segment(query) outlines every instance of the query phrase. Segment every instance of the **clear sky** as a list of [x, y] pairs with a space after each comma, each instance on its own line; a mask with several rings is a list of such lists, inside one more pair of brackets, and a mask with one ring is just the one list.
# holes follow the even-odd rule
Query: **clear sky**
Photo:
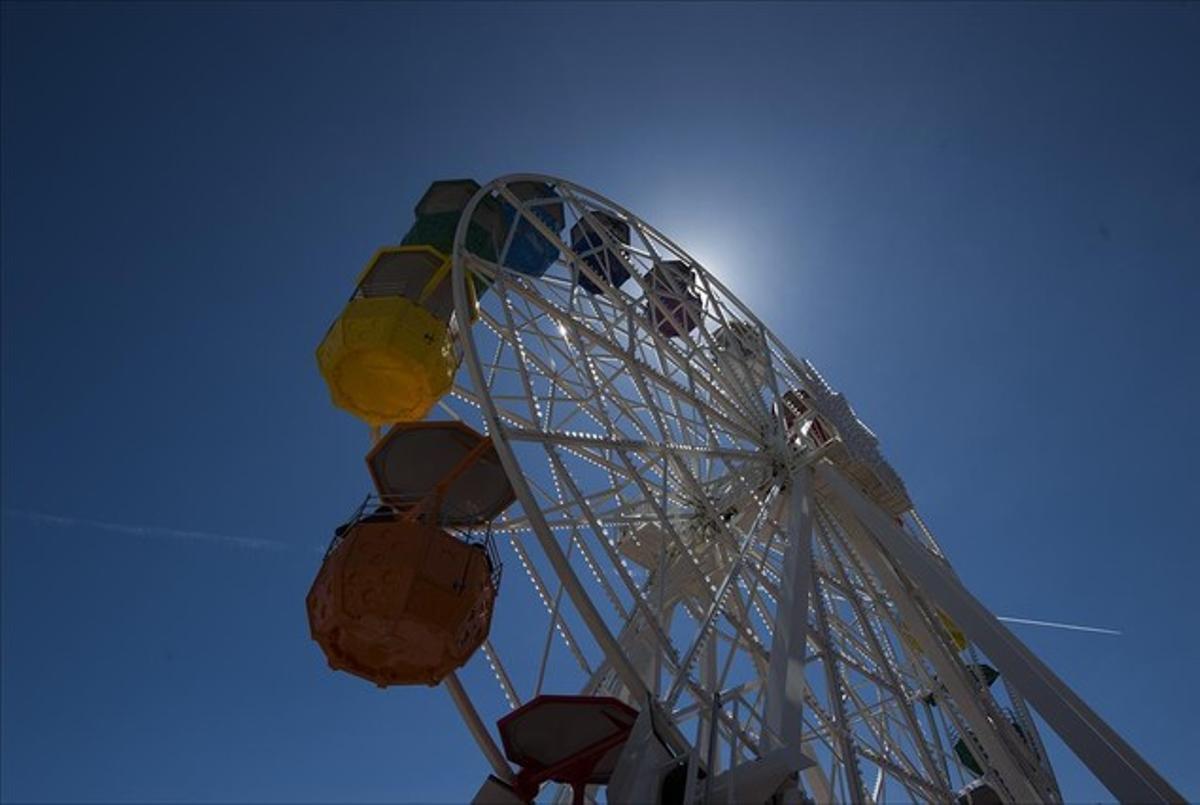
[[[466, 800], [486, 771], [442, 689], [381, 690], [327, 668], [307, 633], [303, 599], [331, 530], [366, 490], [364, 427], [329, 404], [312, 352], [368, 255], [406, 231], [414, 203], [431, 179], [535, 170], [571, 178], [623, 203], [688, 248], [845, 393], [875, 432], [965, 581], [999, 614], [1111, 626], [1121, 637], [1013, 627], [1189, 798], [1200, 798], [1197, 603], [1200, 425], [1200, 4], [504, 5], [4, 4], [2, 34], [2, 667], [0, 796], [7, 800]], [[1057, 769], [1069, 801], [1107, 798], [1085, 769], [1056, 750]], [[497, 628], [517, 628], [536, 613], [506, 611], [502, 593]]]

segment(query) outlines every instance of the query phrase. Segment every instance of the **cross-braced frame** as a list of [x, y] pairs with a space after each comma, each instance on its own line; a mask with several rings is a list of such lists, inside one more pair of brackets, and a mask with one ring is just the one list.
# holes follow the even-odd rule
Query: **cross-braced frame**
[[[542, 692], [608, 694], [656, 711], [676, 751], [694, 758], [690, 794], [738, 801], [731, 772], [789, 746], [804, 754], [795, 784], [820, 801], [946, 800], [977, 778], [1009, 801], [1062, 800], [1021, 683], [1062, 701], [1061, 682], [1022, 673], [1032, 667], [995, 620], [971, 611], [939, 548], [866, 429], [807, 361], [797, 359], [701, 265], [656, 230], [611, 201], [572, 183], [542, 176], [512, 176], [487, 184], [464, 213], [454, 251], [456, 318], [462, 323], [474, 315], [465, 281], [487, 284], [474, 327], [459, 329], [465, 367], [443, 412], [474, 423], [492, 435], [519, 500], [492, 529], [512, 569], [496, 613], [499, 627], [478, 662], [447, 682], [479, 745], [501, 777], [508, 771], [484, 724]], [[491, 193], [518, 212], [491, 261], [464, 247], [464, 232], [479, 199]], [[508, 251], [521, 221], [558, 247], [558, 260], [537, 277], [504, 268]], [[1168, 798], [1173, 791], [1132, 753], [1117, 748], [1126, 768], [1110, 774], [1110, 787]], [[581, 255], [563, 233], [578, 225], [600, 236], [605, 260], [620, 262], [629, 279], [616, 285], [604, 262]], [[1054, 719], [1039, 707], [1060, 733], [1084, 743], [1102, 731], [1086, 714]], [[546, 182], [559, 198], [523, 200], [509, 186], [518, 181]], [[561, 202], [566, 226], [553, 232], [537, 207]], [[628, 244], [615, 235], [601, 215], [628, 223]], [[1096, 751], [1084, 762], [1110, 764], [1112, 752]], [[986, 677], [992, 665], [1000, 667], [1003, 685]]]

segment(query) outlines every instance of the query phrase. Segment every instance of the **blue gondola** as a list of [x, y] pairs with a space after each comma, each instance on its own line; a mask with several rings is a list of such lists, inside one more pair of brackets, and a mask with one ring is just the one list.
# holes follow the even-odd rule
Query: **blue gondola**
[[[589, 212], [589, 217], [580, 219], [571, 229], [572, 251], [586, 263], [589, 268], [602, 277], [613, 287], [619, 287], [630, 278], [630, 274], [617, 250], [606, 246], [600, 227], [607, 233], [608, 238], [624, 245], [630, 244], [630, 228], [628, 223], [606, 212], [595, 210]], [[601, 293], [602, 288], [581, 270], [578, 277], [578, 283], [581, 288], [591, 294]]]
[[[526, 216], [518, 216], [518, 210], [501, 197], [502, 224], [505, 239], [511, 234], [511, 241], [503, 258], [503, 264], [514, 271], [534, 277], [541, 277], [559, 257], [558, 246], [545, 237]], [[540, 182], [515, 182], [508, 185], [508, 189], [523, 203], [533, 203], [526, 209], [555, 234], [560, 233], [565, 224], [564, 208], [559, 196], [548, 184]], [[512, 232], [514, 220], [517, 226]], [[505, 247], [502, 240], [500, 247]]]

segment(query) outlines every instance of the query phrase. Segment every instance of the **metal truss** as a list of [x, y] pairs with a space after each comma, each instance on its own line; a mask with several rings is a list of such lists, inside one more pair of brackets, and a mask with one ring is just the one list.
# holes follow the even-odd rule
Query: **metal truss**
[[[691, 757], [710, 782], [688, 784], [694, 801], [734, 801], [735, 770], [757, 768], [786, 748], [806, 757], [779, 785], [821, 801], [946, 801], [979, 777], [1004, 801], [1062, 801], [1028, 702], [1119, 798], [1140, 801], [1179, 801], [1181, 797], [957, 582], [932, 534], [914, 510], [885, 510], [886, 499], [863, 485], [864, 471], [901, 494], [865, 425], [819, 401], [840, 400], [808, 362], [796, 359], [745, 306], [683, 250], [625, 209], [578, 185], [551, 177], [518, 175], [485, 185], [462, 217], [453, 255], [457, 321], [474, 318], [466, 278], [486, 280], [475, 327], [458, 329], [465, 367], [443, 411], [491, 433], [519, 500], [493, 527], [515, 567], [496, 609], [497, 628], [478, 659], [448, 683], [451, 695], [496, 775], [512, 776], [485, 724], [541, 692], [604, 693], [653, 710], [676, 754]], [[566, 227], [588, 223], [631, 277], [618, 288], [534, 212], [548, 200], [523, 201], [509, 189], [517, 181], [543, 181], [555, 189], [566, 212]], [[507, 201], [518, 213], [493, 262], [465, 248], [466, 222], [486, 194]], [[692, 330], [667, 336], [656, 323], [678, 311], [647, 276], [667, 259], [690, 267], [689, 287], [672, 290], [698, 298]], [[536, 278], [505, 268], [507, 250], [522, 220], [559, 248], [559, 258], [546, 274]], [[629, 223], [627, 245], [598, 223], [597, 210]], [[789, 419], [784, 397], [803, 392], [813, 405]], [[989, 686], [979, 670], [984, 662], [998, 669], [1004, 684]], [[602, 290], [592, 295], [579, 286], [581, 276]], [[971, 641], [964, 649], [955, 638], [959, 627]]]

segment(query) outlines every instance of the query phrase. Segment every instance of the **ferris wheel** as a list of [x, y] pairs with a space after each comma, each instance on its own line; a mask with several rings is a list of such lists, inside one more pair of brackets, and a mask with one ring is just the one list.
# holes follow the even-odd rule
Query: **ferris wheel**
[[310, 623], [332, 665], [383, 685], [425, 683], [446, 687], [492, 772], [475, 801], [741, 802], [866, 801], [1062, 802], [1033, 709], [1115, 795], [1125, 801], [1182, 801], [1182, 797], [962, 586], [869, 429], [808, 361], [796, 357], [702, 265], [653, 227], [600, 194], [554, 176], [512, 175], [481, 186], [469, 181], [436, 183], [417, 206], [417, 221], [402, 245], [377, 251], [317, 354], [336, 403], [371, 423], [376, 443], [367, 459], [377, 492], [338, 532], [309, 598]]

